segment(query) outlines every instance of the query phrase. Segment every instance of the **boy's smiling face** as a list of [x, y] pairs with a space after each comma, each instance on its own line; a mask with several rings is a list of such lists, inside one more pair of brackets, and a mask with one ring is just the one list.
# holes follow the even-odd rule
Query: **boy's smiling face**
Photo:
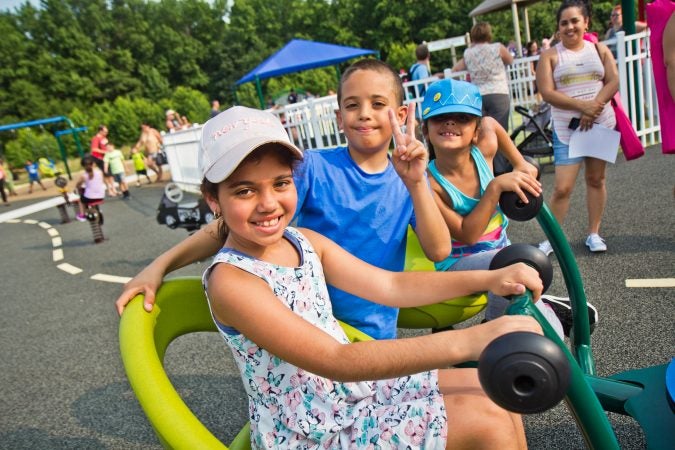
[[350, 150], [359, 154], [370, 155], [382, 152], [383, 154], [388, 151], [393, 133], [388, 114], [388, 109], [393, 109], [399, 119], [400, 124], [404, 122], [406, 115], [406, 108], [398, 104], [391, 75], [373, 70], [358, 70], [342, 83], [342, 97], [337, 117], [339, 123], [345, 134]]

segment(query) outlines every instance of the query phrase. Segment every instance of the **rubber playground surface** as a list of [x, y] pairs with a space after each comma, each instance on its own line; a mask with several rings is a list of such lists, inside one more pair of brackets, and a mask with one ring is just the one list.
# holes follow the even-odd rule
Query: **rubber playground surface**
[[[136, 274], [156, 256], [187, 236], [185, 229], [170, 230], [154, 220], [162, 192], [163, 182], [137, 187], [131, 183], [131, 199], [108, 198], [103, 206], [105, 242], [95, 246], [89, 224], [75, 221], [63, 224], [56, 208], [39, 209], [40, 204], [59, 195], [54, 187], [10, 198], [11, 207], [0, 207], [2, 293], [0, 303], [0, 449], [157, 449], [161, 447], [129, 387], [119, 353], [117, 333], [118, 318], [113, 304], [126, 280]], [[666, 363], [675, 356], [675, 156], [661, 155], [659, 146], [649, 148], [644, 158], [627, 163], [620, 154], [608, 171], [608, 202], [601, 232], [610, 250], [605, 254], [590, 254], [584, 246], [586, 218], [583, 173], [579, 178], [568, 219], [564, 226], [585, 284], [586, 296], [599, 309], [600, 319], [591, 341], [598, 375], [605, 376], [626, 370]], [[217, 437], [228, 444], [247, 420], [246, 400], [238, 374], [226, 346], [216, 333], [199, 333], [180, 338], [167, 349], [166, 368], [188, 405]], [[531, 449], [584, 448], [583, 440], [564, 404], [552, 410], [526, 418], [527, 439]], [[623, 449], [645, 448], [641, 430], [633, 419], [615, 414], [608, 415]], [[510, 224], [509, 234], [512, 241], [535, 243], [544, 237], [536, 221]], [[554, 259], [555, 277], [549, 294], [566, 296], [562, 276]], [[177, 271], [173, 276], [201, 276], [205, 261]], [[553, 178], [551, 167], [545, 167], [542, 179], [548, 200]], [[25, 215], [20, 212], [31, 205], [34, 209]], [[402, 336], [415, 333], [401, 329]], [[20, 215], [9, 220], [7, 214]]]

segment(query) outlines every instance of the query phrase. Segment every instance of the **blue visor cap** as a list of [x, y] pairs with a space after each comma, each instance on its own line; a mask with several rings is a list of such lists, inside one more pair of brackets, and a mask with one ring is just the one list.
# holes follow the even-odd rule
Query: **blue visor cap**
[[425, 120], [438, 115], [453, 113], [465, 113], [477, 116], [482, 118], [482, 98], [478, 89], [475, 85], [468, 82], [451, 79], [444, 79], [435, 82], [428, 86], [422, 105], [422, 119]]

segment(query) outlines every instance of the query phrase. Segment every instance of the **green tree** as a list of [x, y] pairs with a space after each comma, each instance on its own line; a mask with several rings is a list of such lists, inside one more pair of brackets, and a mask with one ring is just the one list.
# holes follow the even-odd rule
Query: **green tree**
[[34, 162], [41, 157], [50, 157], [55, 159], [59, 154], [58, 149], [58, 145], [54, 136], [50, 132], [43, 131], [39, 128], [21, 128], [16, 131], [16, 139], [7, 144], [5, 150], [5, 156], [9, 164], [13, 167], [23, 167], [27, 160]]
[[203, 123], [207, 121], [210, 116], [210, 103], [206, 96], [201, 92], [194, 89], [180, 86], [175, 90], [171, 97], [171, 102], [172, 108], [176, 109], [181, 115], [185, 115], [192, 123]]

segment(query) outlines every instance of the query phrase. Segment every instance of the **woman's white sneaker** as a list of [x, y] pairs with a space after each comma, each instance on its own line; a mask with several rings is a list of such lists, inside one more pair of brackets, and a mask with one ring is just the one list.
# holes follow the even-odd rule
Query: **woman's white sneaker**
[[591, 252], [603, 252], [607, 250], [607, 247], [603, 239], [596, 233], [591, 233], [587, 238], [585, 244]]
[[553, 253], [553, 249], [548, 239], [538, 244], [538, 248], [544, 253], [548, 256]]

